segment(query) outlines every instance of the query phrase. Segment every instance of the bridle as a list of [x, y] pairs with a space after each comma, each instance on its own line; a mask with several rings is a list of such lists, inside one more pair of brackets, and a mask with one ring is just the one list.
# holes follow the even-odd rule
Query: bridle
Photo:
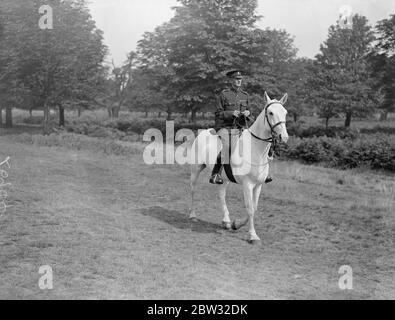
[[279, 104], [282, 106], [283, 106], [281, 102], [274, 101], [274, 102], [269, 103], [265, 108], [265, 118], [271, 130], [271, 137], [266, 139], [258, 137], [248, 128], [248, 130], [252, 136], [253, 137], [258, 140], [265, 142], [272, 143], [275, 148], [275, 146], [277, 142], [277, 140], [275, 136], [276, 132], [273, 130], [277, 127], [281, 125], [286, 123], [285, 121], [281, 121], [272, 126], [269, 120], [268, 113], [268, 109], [271, 105], [275, 104]]
[[[277, 101], [274, 101], [270, 103], [265, 107], [265, 118], [271, 130], [271, 137], [266, 139], [257, 136], [252, 132], [251, 131], [249, 126], [248, 125], [248, 117], [244, 116], [245, 118], [245, 127], [246, 125], [248, 131], [251, 135], [254, 138], [260, 141], [268, 143], [272, 145], [272, 149], [274, 154], [276, 151], [277, 143], [278, 143], [274, 129], [280, 125], [286, 123], [285, 121], [281, 121], [272, 126], [269, 120], [268, 113], [268, 109], [271, 105], [275, 104], [279, 104], [284, 107], [282, 103]], [[255, 164], [249, 163], [250, 165], [262, 167], [260, 166], [267, 166], [269, 163], [269, 161], [264, 164]], [[235, 118], [234, 121], [233, 126], [237, 126], [237, 118]]]

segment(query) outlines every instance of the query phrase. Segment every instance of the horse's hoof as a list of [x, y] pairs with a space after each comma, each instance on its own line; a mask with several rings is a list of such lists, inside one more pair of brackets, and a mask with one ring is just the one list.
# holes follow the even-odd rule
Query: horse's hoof
[[261, 243], [261, 240], [254, 239], [250, 239], [249, 241], [248, 239], [248, 243], [252, 245], [257, 245]]
[[226, 230], [231, 230], [232, 226], [233, 225], [229, 222], [222, 222], [222, 227]]
[[231, 226], [232, 230], [237, 231], [239, 229], [236, 224], [236, 221], [233, 221]]

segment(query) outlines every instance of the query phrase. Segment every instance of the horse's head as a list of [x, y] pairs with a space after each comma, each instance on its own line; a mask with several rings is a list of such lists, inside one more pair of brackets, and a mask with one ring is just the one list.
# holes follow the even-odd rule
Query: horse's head
[[278, 137], [281, 141], [286, 143], [289, 138], [287, 131], [286, 124], [286, 119], [287, 111], [284, 106], [288, 98], [288, 94], [285, 94], [280, 101], [271, 99], [265, 91], [266, 106], [261, 114], [264, 118], [265, 124], [267, 126], [267, 130], [270, 131], [273, 136]]

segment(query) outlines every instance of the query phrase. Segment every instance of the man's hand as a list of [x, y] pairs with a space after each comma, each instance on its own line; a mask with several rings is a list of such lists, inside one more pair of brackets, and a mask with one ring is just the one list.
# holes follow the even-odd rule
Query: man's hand
[[245, 117], [249, 117], [251, 114], [251, 112], [247, 110], [242, 113]]
[[239, 117], [241, 113], [239, 110], [235, 110], [233, 114], [234, 116], [235, 117]]

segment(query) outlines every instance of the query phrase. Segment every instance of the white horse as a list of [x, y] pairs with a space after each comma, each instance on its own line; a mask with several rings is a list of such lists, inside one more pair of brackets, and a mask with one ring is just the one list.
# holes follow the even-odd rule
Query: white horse
[[[262, 186], [268, 175], [269, 171], [269, 163], [268, 154], [274, 138], [278, 139], [286, 143], [288, 140], [288, 135], [286, 127], [286, 119], [287, 111], [284, 107], [288, 97], [287, 93], [280, 101], [270, 99], [265, 91], [266, 105], [254, 123], [248, 130], [244, 130], [240, 137], [235, 144], [230, 161], [236, 181], [243, 186], [245, 204], [248, 216], [243, 220], [231, 222], [228, 209], [226, 203], [226, 189], [230, 182], [224, 173], [223, 176], [224, 184], [219, 186], [219, 197], [222, 209], [224, 215], [222, 223], [223, 227], [228, 230], [232, 229], [237, 230], [248, 224], [249, 228], [250, 243], [260, 242], [260, 239], [256, 233], [254, 225], [254, 214], [256, 213]], [[196, 222], [195, 199], [194, 199], [198, 177], [205, 168], [212, 170], [218, 154], [222, 147], [221, 139], [217, 135], [213, 134], [213, 129], [209, 129], [201, 132], [195, 140], [192, 146], [191, 173], [191, 206], [190, 219]]]

